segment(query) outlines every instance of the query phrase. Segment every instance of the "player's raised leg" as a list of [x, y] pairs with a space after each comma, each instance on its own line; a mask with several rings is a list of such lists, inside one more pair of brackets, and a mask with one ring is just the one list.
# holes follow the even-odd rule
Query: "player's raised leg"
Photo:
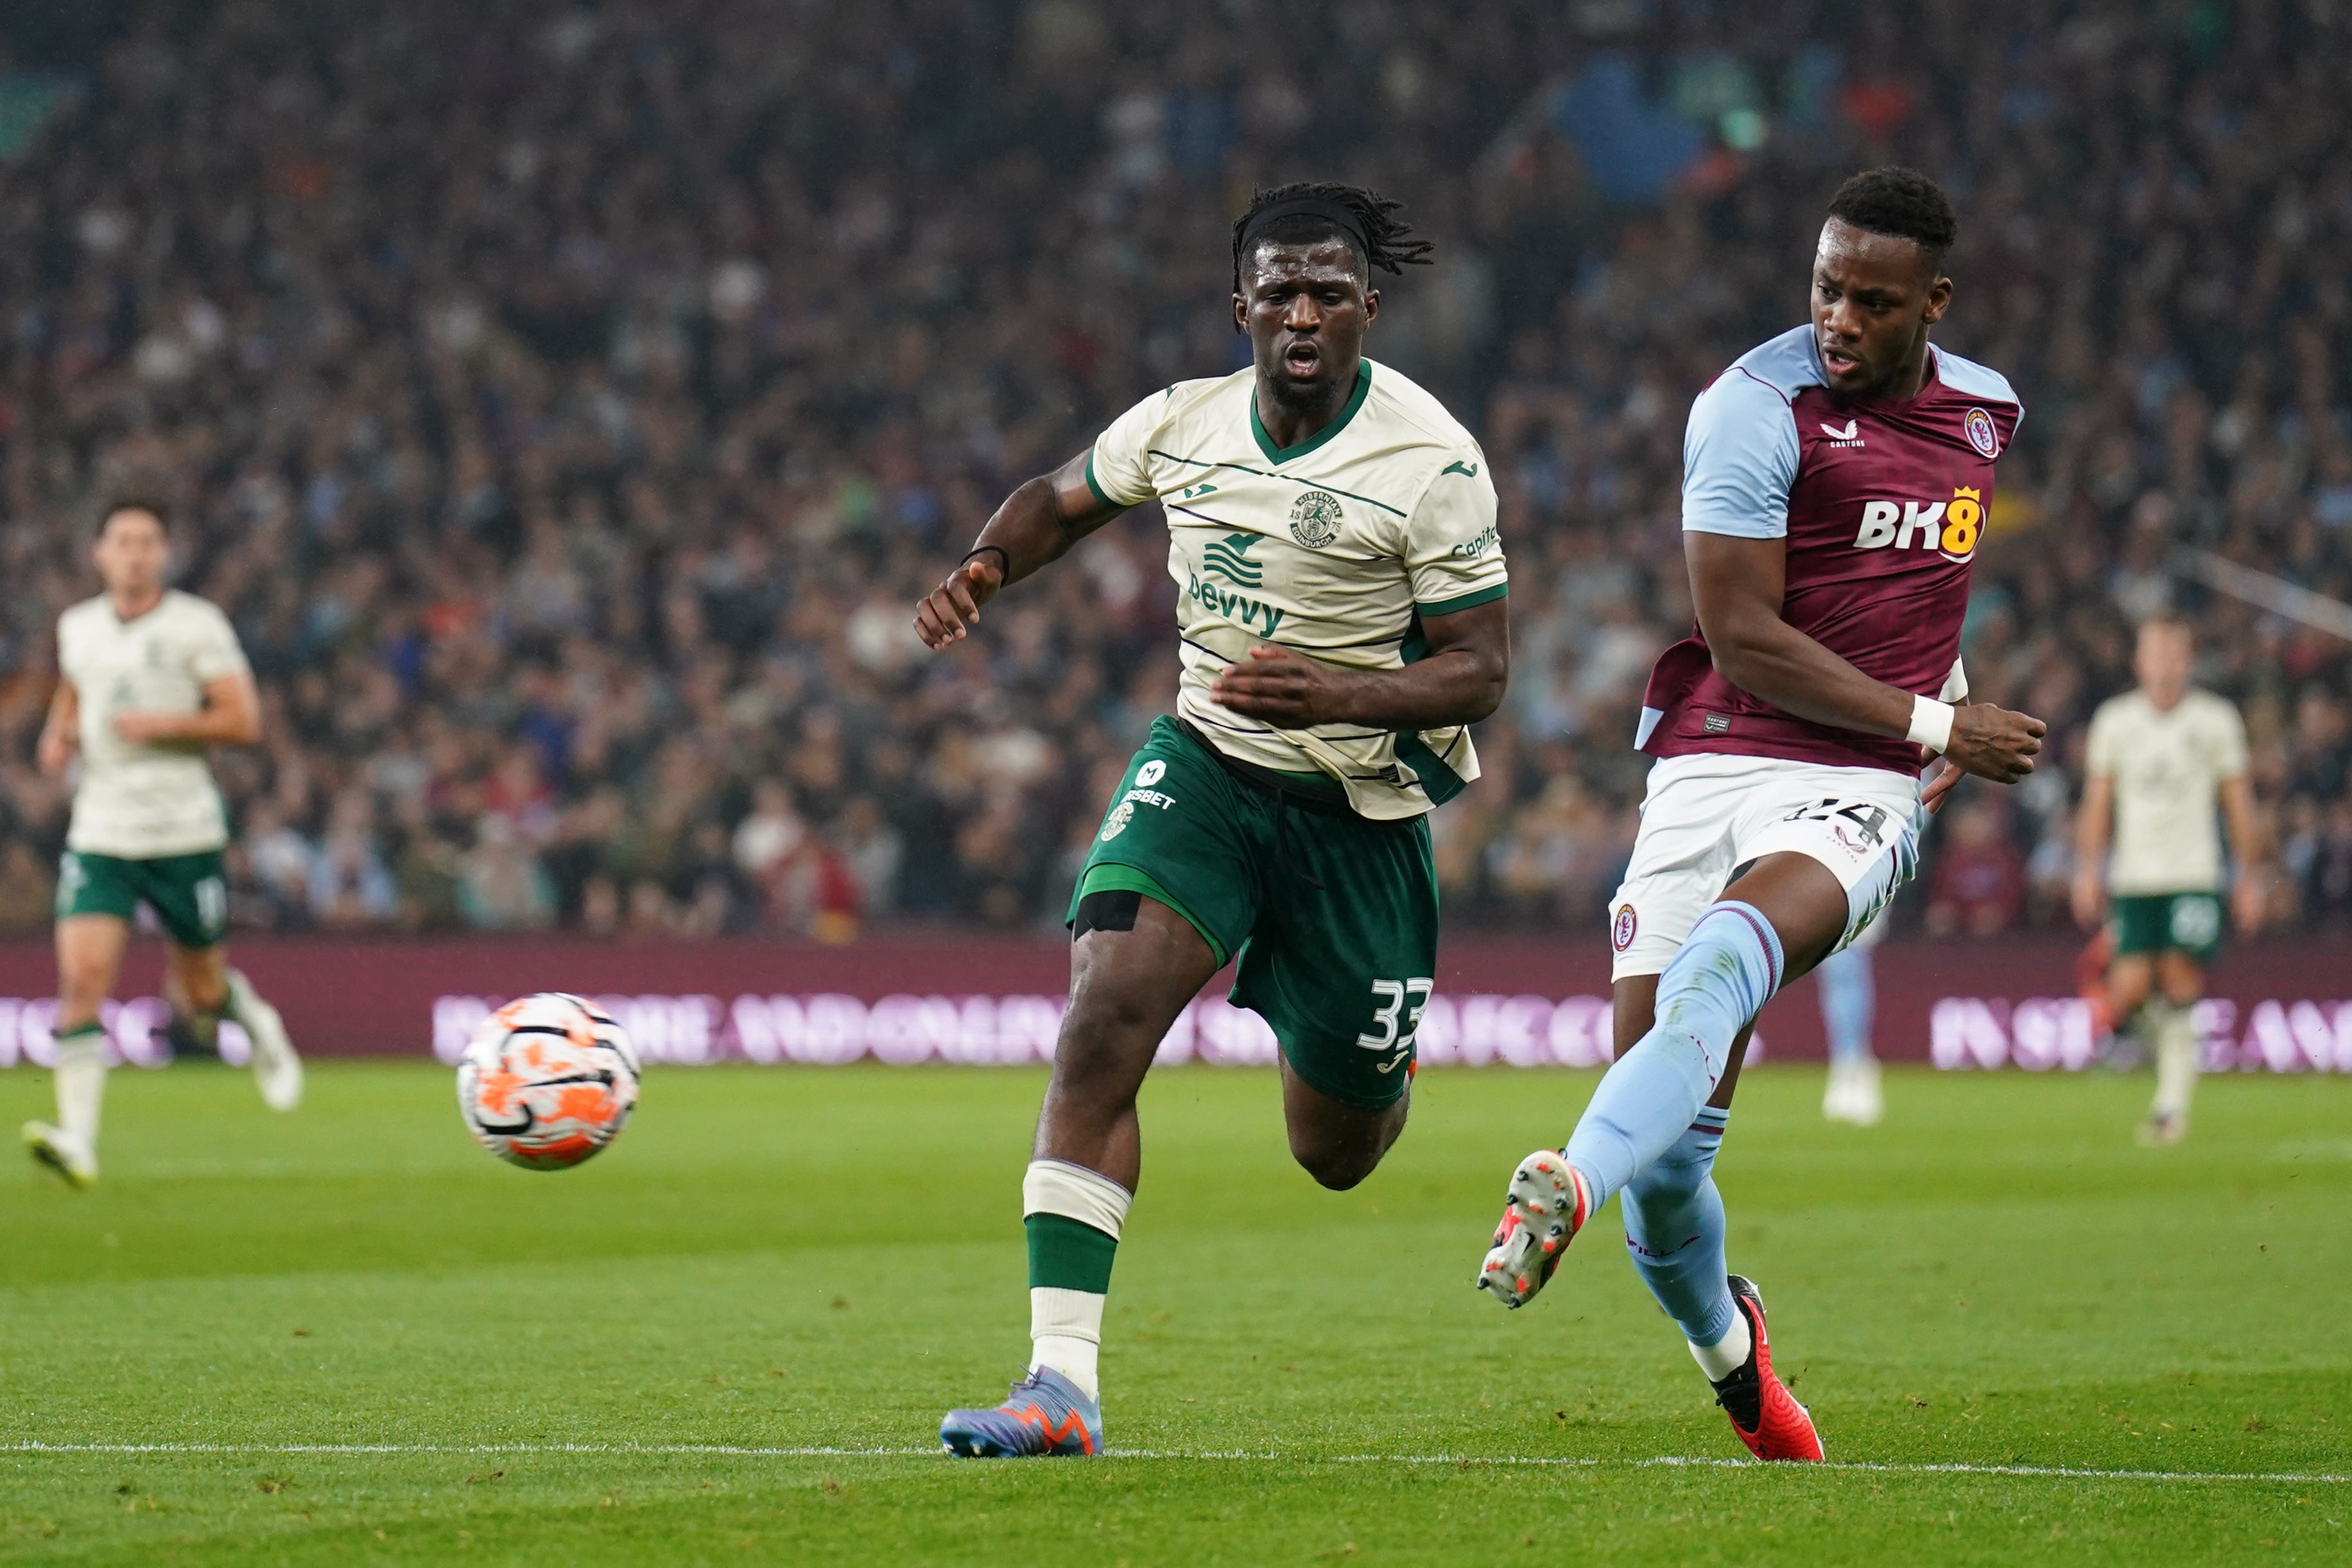
[[1882, 1118], [1884, 1108], [1880, 1070], [1872, 1044], [1875, 998], [1874, 952], [1886, 925], [1884, 917], [1874, 921], [1854, 942], [1823, 960], [1815, 973], [1828, 1049], [1828, 1069], [1822, 1105], [1824, 1118], [1858, 1126], [1873, 1126]]
[[1220, 957], [1185, 917], [1131, 889], [1110, 889], [1081, 898], [1081, 928], [1073, 946], [1073, 988], [1024, 1186], [1024, 1223], [1028, 1243], [1033, 1358], [1027, 1374], [998, 1407], [952, 1410], [941, 1425], [942, 1444], [966, 1458], [1100, 1453], [1102, 1441], [1097, 1362], [1103, 1316], [1118, 1237], [1140, 1173], [1140, 1137], [1135, 1098], [1160, 1043], [1179, 1013], [1220, 967]]
[[2139, 1141], [2151, 1146], [2177, 1144], [2186, 1136], [2194, 1092], [2201, 1070], [2201, 1041], [2195, 1021], [2195, 1008], [2202, 994], [2203, 971], [2196, 957], [2187, 951], [2170, 950], [2159, 955], [2155, 965], [2155, 995], [2143, 1006], [2154, 1040], [2158, 1084], [2149, 1110], [2138, 1134]]
[[[56, 1123], [26, 1122], [22, 1130], [31, 1155], [76, 1187], [94, 1183], [98, 1173], [97, 1150], [107, 1061], [107, 1039], [100, 1022], [101, 1006], [111, 993], [128, 942], [130, 925], [127, 914], [67, 913], [57, 922], [56, 936], [59, 977], [58, 1007], [54, 1026]], [[60, 906], [70, 911], [77, 896], [106, 898], [106, 890], [89, 893], [88, 872], [70, 851], [60, 883]]]
[[205, 1041], [213, 1038], [223, 1018], [238, 1023], [253, 1047], [250, 1066], [262, 1100], [273, 1110], [289, 1112], [299, 1106], [304, 1084], [302, 1065], [278, 1010], [257, 993], [243, 972], [227, 964], [226, 951], [216, 937], [203, 946], [187, 946], [175, 939], [167, 944], [166, 999], [192, 1035]]

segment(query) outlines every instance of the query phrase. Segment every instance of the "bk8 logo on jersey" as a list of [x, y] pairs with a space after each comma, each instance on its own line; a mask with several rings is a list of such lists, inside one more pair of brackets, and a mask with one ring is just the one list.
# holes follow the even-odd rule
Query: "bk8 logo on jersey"
[[1866, 500], [1853, 547], [1864, 549], [1917, 548], [1936, 551], [1950, 561], [1964, 562], [1970, 558], [1980, 536], [1984, 515], [1980, 490], [1972, 486], [1955, 487], [1950, 500], [1931, 503]]

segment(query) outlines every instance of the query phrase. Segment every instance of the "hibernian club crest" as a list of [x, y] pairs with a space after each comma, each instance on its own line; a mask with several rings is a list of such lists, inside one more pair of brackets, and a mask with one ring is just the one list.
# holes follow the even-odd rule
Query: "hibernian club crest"
[[1319, 549], [1338, 539], [1343, 512], [1341, 504], [1336, 497], [1318, 489], [1309, 489], [1294, 505], [1290, 516], [1290, 529], [1297, 541], [1305, 548]]

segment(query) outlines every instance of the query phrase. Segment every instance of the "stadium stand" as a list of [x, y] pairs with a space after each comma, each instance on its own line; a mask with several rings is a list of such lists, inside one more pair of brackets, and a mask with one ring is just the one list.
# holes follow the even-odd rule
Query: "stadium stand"
[[2243, 704], [2284, 867], [2280, 912], [2305, 929], [2352, 923], [2351, 643], [2210, 587], [2179, 551], [2200, 551], [2337, 601], [2352, 598], [2352, 152], [2338, 131], [2352, 27], [2319, 4], [2133, 5], [1146, 5], [885, 3], [796, 6], [790, 29], [748, 5], [122, 5], [83, 59], [0, 79], [0, 924], [42, 925], [67, 798], [31, 766], [60, 609], [93, 591], [82, 558], [98, 500], [118, 485], [163, 486], [180, 512], [188, 586], [229, 608], [264, 682], [268, 740], [219, 762], [236, 820], [237, 918], [259, 927], [851, 933], [877, 921], [1047, 927], [1137, 732], [1173, 697], [1170, 591], [1156, 512], [1133, 515], [1004, 602], [972, 645], [934, 660], [911, 637], [909, 610], [1013, 483], [1060, 460], [1142, 392], [1243, 362], [1224, 319], [1226, 223], [1252, 183], [1315, 174], [1366, 180], [1403, 199], [1441, 247], [1429, 276], [1397, 282], [1372, 346], [1470, 417], [1493, 463], [1514, 571], [1515, 683], [1481, 737], [1488, 780], [1436, 818], [1451, 917], [1591, 930], [1629, 846], [1643, 768], [1628, 743], [1647, 664], [1689, 621], [1675, 524], [1682, 417], [1695, 391], [1746, 347], [1801, 319], [1801, 266], [1828, 193], [1853, 167], [1905, 160], [1949, 182], [1965, 223], [1948, 344], [2009, 373], [2029, 410], [1992, 513], [1966, 647], [1979, 693], [2051, 719], [2054, 764], [2009, 798], [1977, 790], [1944, 836], [1965, 850], [1905, 911], [1964, 934], [2063, 920], [2071, 786], [2091, 707], [2123, 685], [2132, 619], [2170, 607], [2200, 627], [2202, 680]]

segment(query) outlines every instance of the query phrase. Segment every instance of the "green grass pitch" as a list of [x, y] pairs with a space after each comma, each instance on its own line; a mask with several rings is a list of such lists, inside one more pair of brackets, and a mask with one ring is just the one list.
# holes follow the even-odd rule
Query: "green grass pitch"
[[[2334, 1563], [2352, 1561], [2352, 1081], [2209, 1079], [2190, 1144], [2160, 1153], [2131, 1145], [2143, 1080], [1890, 1072], [1886, 1125], [1863, 1133], [1820, 1123], [1816, 1070], [1769, 1066], [1745, 1082], [1720, 1171], [1732, 1218], [1732, 1259], [1772, 1304], [1776, 1348], [1843, 1469], [1748, 1466], [1602, 1217], [1533, 1308], [1507, 1315], [1470, 1288], [1512, 1159], [1567, 1130], [1594, 1076], [1495, 1070], [1424, 1074], [1410, 1130], [1383, 1169], [1356, 1193], [1324, 1194], [1286, 1162], [1271, 1075], [1197, 1068], [1160, 1074], [1146, 1091], [1146, 1179], [1118, 1263], [1106, 1334], [1110, 1460], [980, 1464], [929, 1454], [946, 1406], [997, 1398], [1026, 1350], [1018, 1189], [1040, 1078], [1009, 1070], [655, 1070], [629, 1134], [589, 1167], [552, 1176], [504, 1168], [465, 1138], [440, 1069], [322, 1063], [301, 1114], [271, 1117], [242, 1074], [202, 1067], [112, 1076], [102, 1186], [77, 1196], [26, 1169], [0, 1179], [0, 1561], [38, 1563]], [[0, 1073], [0, 1117], [47, 1113], [46, 1074]]]

